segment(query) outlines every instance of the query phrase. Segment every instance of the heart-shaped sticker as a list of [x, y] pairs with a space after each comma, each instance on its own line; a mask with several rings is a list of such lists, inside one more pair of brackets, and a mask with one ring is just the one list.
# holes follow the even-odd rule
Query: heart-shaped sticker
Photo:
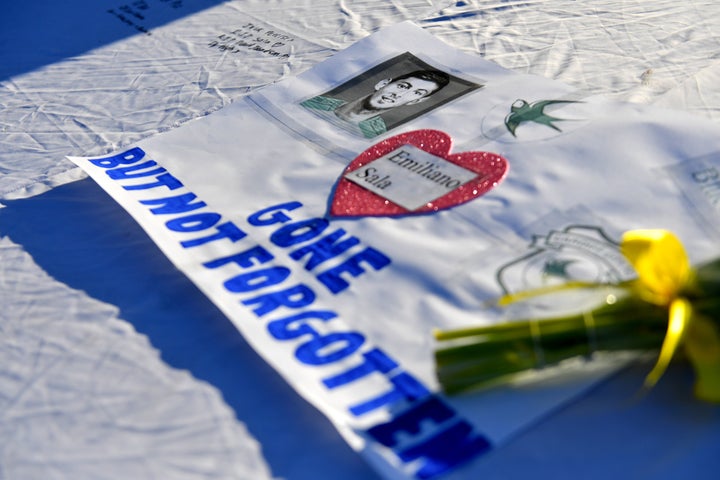
[[508, 162], [502, 157], [494, 153], [473, 151], [450, 154], [452, 138], [442, 131], [426, 129], [403, 133], [384, 140], [365, 150], [348, 165], [337, 183], [330, 206], [330, 215], [335, 216], [392, 216], [426, 214], [450, 208], [477, 198], [489, 191], [503, 179], [508, 169]]

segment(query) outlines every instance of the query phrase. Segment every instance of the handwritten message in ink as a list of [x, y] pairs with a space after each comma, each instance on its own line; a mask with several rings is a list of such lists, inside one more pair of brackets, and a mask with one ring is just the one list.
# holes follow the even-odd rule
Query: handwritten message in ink
[[111, 8], [106, 11], [114, 16], [123, 23], [147, 35], [153, 35], [148, 27], [148, 15], [153, 5], [157, 6], [160, 3], [162, 7], [176, 9], [183, 7], [183, 0], [157, 0], [153, 3], [152, 0], [135, 0], [133, 2], [121, 5], [115, 8]]
[[289, 58], [292, 51], [295, 38], [290, 35], [260, 26], [255, 23], [248, 22], [240, 27], [226, 33], [220, 34], [207, 45], [212, 48], [217, 48], [225, 52], [234, 53], [257, 52], [264, 55], [281, 58]]

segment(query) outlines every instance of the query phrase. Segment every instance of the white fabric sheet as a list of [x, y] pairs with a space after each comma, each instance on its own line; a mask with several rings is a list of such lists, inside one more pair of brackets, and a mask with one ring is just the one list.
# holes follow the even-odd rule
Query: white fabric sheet
[[147, 341], [118, 316], [117, 308], [97, 301], [54, 280], [44, 273], [20, 247], [3, 237], [0, 244], [3, 260], [0, 264], [0, 305], [0, 330], [3, 340], [0, 344], [0, 413], [0, 478], [16, 479], [113, 478], [271, 478], [258, 444], [236, 420], [216, 389], [191, 377], [188, 373], [169, 368]]
[[[331, 419], [341, 433], [389, 478], [430, 478], [467, 460], [462, 454], [409, 454], [456, 422], [474, 426], [477, 436], [493, 448], [503, 445], [513, 434], [582, 391], [594, 377], [540, 384], [529, 390], [501, 390], [441, 400], [428, 396], [438, 388], [433, 374], [431, 329], [454, 328], [498, 320], [482, 304], [503, 293], [497, 279], [502, 277], [510, 290], [547, 286], [546, 257], [536, 267], [523, 244], [536, 244], [542, 234], [561, 262], [573, 247], [599, 259], [584, 265], [581, 255], [568, 261], [583, 271], [562, 278], [583, 281], [618, 281], [633, 275], [611, 240], [627, 229], [660, 226], [677, 232], [696, 262], [714, 255], [719, 222], [699, 175], [720, 166], [720, 128], [690, 115], [582, 96], [562, 84], [505, 70], [478, 57], [459, 54], [408, 22], [377, 32], [303, 74], [258, 91], [215, 114], [144, 141], [136, 148], [101, 158], [70, 158], [85, 170], [138, 221], [168, 257], [231, 319], [246, 338], [294, 387]], [[381, 209], [347, 219], [333, 213], [344, 168], [364, 150], [371, 151], [396, 133], [419, 136], [400, 145], [434, 145], [429, 128], [440, 130], [452, 138], [452, 153], [480, 150], [503, 155], [510, 167], [506, 177], [483, 195], [449, 209], [415, 216], [414, 207], [402, 211], [398, 218], [383, 218]], [[325, 115], [315, 118], [306, 99], [327, 99], [353, 77], [377, 88], [384, 98], [394, 98], [376, 80], [419, 68], [420, 59], [431, 67], [454, 74], [449, 84], [421, 102], [386, 112], [383, 125], [392, 131], [375, 136], [339, 127]], [[386, 440], [378, 431], [395, 428], [429, 402], [447, 402], [452, 415], [445, 425], [407, 433], [413, 438]], [[351, 237], [358, 245], [313, 263], [307, 256], [329, 232], [339, 233], [332, 243]], [[377, 351], [396, 366], [336, 382], [336, 378], [376, 361]], [[544, 100], [560, 102], [544, 106], [546, 122], [530, 121], [519, 113]], [[384, 170], [386, 181], [372, 195], [397, 187], [397, 171]], [[484, 453], [469, 434], [453, 448]], [[404, 124], [390, 115], [416, 107], [424, 109]], [[385, 167], [365, 162], [358, 181]], [[357, 186], [347, 206], [370, 201]], [[475, 167], [483, 178], [491, 174], [489, 163]], [[565, 212], [572, 223], [552, 221], [557, 212]], [[551, 230], [533, 230], [543, 217]], [[331, 105], [352, 105], [349, 94]], [[420, 57], [406, 65], [408, 53]], [[690, 206], [685, 197], [693, 195], [697, 202]], [[409, 383], [394, 383], [403, 374]], [[532, 284], [534, 267], [540, 283]]]
[[[584, 2], [557, 0], [535, 1], [276, 1], [149, 0], [134, 2], [121, 0], [48, 2], [8, 2], [0, 18], [0, 199], [28, 197], [84, 176], [64, 159], [65, 155], [101, 154], [220, 107], [256, 87], [299, 72], [378, 28], [411, 18], [455, 48], [482, 55], [506, 68], [562, 81], [578, 90], [684, 110], [716, 121], [719, 109], [720, 4], [711, 0], [596, 1]], [[629, 407], [623, 402], [647, 369], [643, 364], [521, 436], [482, 462], [483, 478], [527, 478], [528, 474], [564, 478], [650, 475], [654, 478], [714, 478], [712, 425], [717, 412], [701, 404], [688, 411], [686, 372], [673, 368], [652, 397]], [[0, 230], [24, 241], [0, 252], [0, 263], [18, 267], [1, 271], [2, 294], [13, 306], [33, 303], [40, 293], [17, 288], [38, 270], [29, 260], [15, 263], [17, 249], [26, 249], [64, 281], [123, 306], [122, 298], [104, 296], [106, 278], [96, 266], [79, 271], [63, 257], [80, 255], [83, 245], [114, 249], [127, 238], [130, 248], [147, 248], [140, 235], [113, 231], [112, 223], [96, 222], [107, 231], [91, 239], [74, 236], [61, 221], [77, 211], [77, 202], [98, 205], [101, 218], [116, 219], [103, 201], [96, 200], [87, 182], [76, 182], [76, 187], [10, 206], [0, 218]], [[294, 420], [297, 443], [323, 447], [292, 459], [273, 453], [294, 438], [289, 423], [264, 447], [274, 469], [289, 478], [318, 478], [332, 471], [335, 476], [366, 479], [373, 475], [344, 452], [332, 449], [338, 440], [323, 429], [321, 420], [288, 399], [287, 410], [301, 409], [308, 423]], [[206, 44], [248, 20], [248, 16], [291, 34], [304, 45], [288, 63], [253, 54], [218, 55]], [[58, 297], [42, 297], [48, 318], [64, 316], [68, 298], [82, 298], [82, 306], [96, 304], [80, 291], [58, 288]], [[34, 429], [33, 445], [47, 445], [52, 455], [61, 456], [47, 423], [31, 422]], [[53, 473], [64, 479], [87, 464], [71, 453], [52, 464]], [[19, 386], [30, 387], [35, 377], [29, 374], [4, 384], [0, 397], [11, 397]], [[113, 465], [138, 473], [137, 462], [153, 465], [155, 455], [144, 454]], [[218, 476], [234, 476], [234, 465], [223, 452], [215, 454]], [[136, 385], [130, 384], [113, 398], [143, 398]], [[0, 444], [4, 446], [20, 440], [18, 429], [5, 429]], [[30, 478], [47, 473], [41, 463], [23, 463]], [[82, 391], [80, 379], [68, 373], [61, 388]], [[3, 330], [3, 352], [24, 342]], [[205, 437], [187, 438], [183, 450], [202, 450]], [[160, 299], [150, 299], [146, 305], [182, 317]], [[93, 333], [111, 345], [115, 335], [112, 329], [98, 329]], [[85, 313], [103, 326], [107, 315], [88, 307]], [[258, 417], [232, 402], [238, 416], [252, 422]], [[252, 409], [268, 404], [277, 410], [266, 418], [280, 417], [281, 406], [266, 399]], [[92, 435], [93, 417], [82, 418], [83, 434]], [[167, 382], [178, 372], [160, 368], [154, 372]], [[144, 265], [117, 258], [112, 268]], [[23, 308], [7, 310], [18, 321], [26, 316]], [[114, 445], [121, 433], [104, 430]], [[223, 416], [222, 405], [212, 402], [214, 415]], [[316, 434], [313, 442], [304, 435], [311, 429]], [[268, 388], [249, 382], [249, 390]], [[4, 458], [1, 467], [18, 464]], [[45, 228], [48, 223], [58, 225], [52, 233]], [[664, 458], [648, 465], [646, 457]], [[247, 459], [250, 472], [257, 459]], [[57, 331], [62, 343], [68, 332]], [[616, 438], [633, 439], [619, 444]]]

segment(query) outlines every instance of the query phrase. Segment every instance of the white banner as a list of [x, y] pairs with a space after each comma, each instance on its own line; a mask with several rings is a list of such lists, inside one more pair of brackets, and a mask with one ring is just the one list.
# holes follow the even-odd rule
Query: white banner
[[296, 389], [332, 420], [343, 436], [387, 478], [431, 478], [454, 471], [471, 479], [474, 459], [575, 396], [613, 368], [613, 362], [561, 369], [547, 379], [451, 397], [440, 394], [434, 372], [432, 331], [498, 321], [503, 314], [485, 308], [485, 302], [502, 294], [568, 280], [619, 280], [632, 274], [615, 251], [618, 234], [630, 228], [669, 228], [682, 237], [695, 261], [715, 254], [717, 215], [695, 209], [708, 185], [677, 181], [678, 165], [702, 157], [704, 170], [720, 161], [720, 128], [703, 120], [677, 113], [607, 102], [546, 79], [512, 73], [478, 57], [459, 53], [411, 24], [403, 23], [372, 35], [303, 74], [261, 90], [213, 114], [139, 143], [136, 147], [104, 158], [72, 158], [135, 218], [171, 260], [232, 320], [245, 337]]

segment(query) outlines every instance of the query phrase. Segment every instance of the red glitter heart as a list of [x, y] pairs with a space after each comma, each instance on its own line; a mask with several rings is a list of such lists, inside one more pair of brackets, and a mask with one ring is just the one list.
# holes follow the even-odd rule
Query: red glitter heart
[[[449, 135], [441, 131], [428, 129], [409, 132], [390, 137], [376, 144], [364, 151], [347, 166], [336, 186], [329, 211], [332, 216], [392, 216], [425, 214], [450, 208], [477, 198], [490, 190], [504, 178], [508, 169], [508, 162], [502, 157], [494, 153], [474, 151], [450, 154], [452, 140]], [[386, 199], [344, 178], [345, 175], [405, 145], [411, 145], [466, 169], [479, 174], [476, 178], [415, 210], [409, 210]]]

